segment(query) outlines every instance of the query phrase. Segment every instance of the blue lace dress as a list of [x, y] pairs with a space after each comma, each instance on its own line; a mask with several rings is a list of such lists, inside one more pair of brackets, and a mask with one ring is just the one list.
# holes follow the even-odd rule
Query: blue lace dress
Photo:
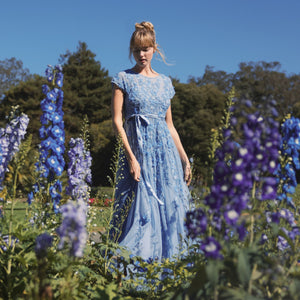
[[133, 255], [140, 256], [145, 259], [151, 258], [155, 259], [170, 258], [184, 248], [183, 241], [185, 237], [184, 219], [189, 204], [190, 194], [184, 179], [182, 164], [176, 147], [165, 120], [166, 112], [170, 105], [170, 99], [174, 96], [175, 92], [170, 79], [160, 74], [156, 77], [148, 77], [136, 73], [131, 70], [121, 72], [112, 79], [112, 83], [118, 86], [124, 93], [124, 110], [125, 120], [124, 127], [132, 150], [141, 166], [140, 182], [136, 182], [130, 174], [126, 158], [122, 157], [124, 164], [120, 169], [122, 173], [121, 179], [117, 183], [115, 199], [115, 209], [113, 224], [117, 226], [121, 224], [121, 234], [118, 238], [118, 242], [129, 249]]

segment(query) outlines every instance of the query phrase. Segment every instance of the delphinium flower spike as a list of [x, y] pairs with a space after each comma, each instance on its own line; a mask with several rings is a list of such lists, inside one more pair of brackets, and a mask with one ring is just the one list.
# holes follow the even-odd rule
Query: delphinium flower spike
[[[276, 169], [278, 158], [278, 146], [280, 142], [279, 125], [272, 118], [268, 116], [264, 118], [259, 112], [242, 115], [246, 122], [241, 124], [240, 131], [240, 137], [237, 143], [233, 134], [233, 126], [229, 127], [223, 131], [224, 141], [220, 148], [218, 148], [215, 155], [217, 159], [214, 167], [213, 180], [210, 193], [205, 197], [204, 202], [207, 208], [207, 214], [203, 213], [203, 209], [197, 209], [188, 213], [186, 225], [190, 237], [195, 238], [200, 236], [200, 247], [204, 252], [207, 257], [221, 258], [221, 246], [215, 242], [215, 238], [211, 236], [207, 229], [212, 228], [210, 232], [218, 232], [223, 235], [223, 239], [227, 240], [236, 232], [241, 240], [245, 238], [246, 232], [245, 226], [240, 217], [243, 211], [251, 205], [250, 200], [254, 197], [262, 201], [268, 199], [276, 199], [277, 182], [272, 173]], [[258, 182], [263, 182], [261, 187], [258, 186], [253, 196], [253, 186], [256, 186]], [[237, 124], [235, 116], [231, 121], [232, 126]], [[249, 107], [250, 101], [243, 102]], [[206, 239], [202, 238], [209, 234]]]
[[49, 85], [45, 84], [42, 87], [42, 91], [45, 97], [41, 102], [41, 108], [43, 112], [40, 120], [42, 125], [39, 131], [40, 137], [42, 140], [39, 147], [39, 151], [40, 155], [39, 160], [36, 164], [37, 170], [45, 182], [41, 182], [38, 186], [43, 186], [46, 191], [45, 185], [50, 181], [50, 194], [53, 204], [53, 208], [55, 212], [58, 212], [58, 205], [61, 199], [61, 195], [62, 189], [61, 182], [58, 178], [61, 176], [64, 169], [65, 163], [63, 155], [65, 150], [65, 137], [63, 117], [64, 114], [62, 109], [63, 99], [63, 93], [62, 89], [63, 83], [63, 77], [62, 68], [59, 64], [54, 68], [49, 65], [46, 70], [45, 74], [49, 84], [54, 88], [50, 89]]
[[8, 165], [16, 153], [18, 152], [20, 144], [26, 133], [27, 127], [29, 123], [29, 119], [27, 115], [23, 113], [18, 115], [18, 107], [13, 107], [11, 113], [9, 117], [9, 122], [5, 128], [0, 128], [0, 144], [1, 152], [0, 175], [0, 191], [2, 188], [2, 183], [4, 179], [5, 174], [7, 171]]

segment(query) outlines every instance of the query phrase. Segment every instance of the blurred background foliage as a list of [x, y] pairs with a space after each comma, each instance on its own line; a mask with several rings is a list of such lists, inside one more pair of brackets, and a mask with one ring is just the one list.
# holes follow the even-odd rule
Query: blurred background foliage
[[[194, 157], [194, 164], [195, 172], [200, 180], [205, 177], [209, 152], [208, 148], [212, 129], [218, 128], [229, 92], [234, 85], [238, 99], [251, 99], [255, 107], [261, 105], [268, 98], [274, 98], [277, 102], [278, 118], [280, 122], [288, 113], [300, 119], [300, 103], [298, 99], [300, 92], [300, 73], [288, 75], [282, 70], [279, 62], [260, 62], [241, 62], [237, 73], [227, 73], [223, 71], [215, 71], [213, 66], [206, 66], [203, 76], [197, 77], [190, 77], [186, 83], [181, 83], [176, 78], [172, 78], [176, 93], [172, 101], [173, 120], [189, 157]], [[90, 50], [85, 42], [80, 41], [75, 52], [67, 51], [58, 58], [58, 62], [63, 66], [64, 80], [64, 118], [67, 144], [71, 137], [77, 137], [80, 133], [83, 117], [88, 115], [91, 146], [90, 145], [93, 162], [92, 170], [93, 176], [93, 186], [108, 186], [107, 175], [111, 173], [109, 169], [115, 141], [112, 129], [110, 105], [111, 99], [111, 88], [109, 72], [95, 58], [95, 54]], [[29, 116], [30, 120], [28, 131], [32, 136], [32, 156], [34, 156], [39, 142], [40, 114], [41, 116], [40, 101], [44, 98], [40, 87], [47, 80], [43, 77], [35, 74], [30, 74], [21, 61], [13, 57], [0, 61], [0, 127], [4, 127], [5, 117], [9, 112], [11, 106], [19, 105], [21, 110]]]

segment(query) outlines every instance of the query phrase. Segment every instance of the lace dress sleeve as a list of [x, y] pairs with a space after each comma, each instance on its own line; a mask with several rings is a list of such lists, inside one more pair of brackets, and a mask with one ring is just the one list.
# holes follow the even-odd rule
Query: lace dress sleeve
[[124, 93], [126, 89], [125, 84], [124, 76], [124, 72], [119, 72], [117, 75], [112, 78], [111, 82], [112, 86], [115, 86], [120, 89], [121, 89]]
[[175, 94], [175, 90], [171, 80], [172, 79], [168, 78], [168, 82], [167, 89], [168, 98], [171, 99], [173, 98]]

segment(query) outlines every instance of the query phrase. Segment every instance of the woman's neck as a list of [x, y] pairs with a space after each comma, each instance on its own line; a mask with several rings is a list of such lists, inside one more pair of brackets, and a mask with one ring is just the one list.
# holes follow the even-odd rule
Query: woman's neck
[[136, 65], [131, 69], [135, 72], [148, 77], [155, 77], [159, 74], [153, 70], [151, 66], [146, 66], [148, 67], [143, 68], [137, 65]]

